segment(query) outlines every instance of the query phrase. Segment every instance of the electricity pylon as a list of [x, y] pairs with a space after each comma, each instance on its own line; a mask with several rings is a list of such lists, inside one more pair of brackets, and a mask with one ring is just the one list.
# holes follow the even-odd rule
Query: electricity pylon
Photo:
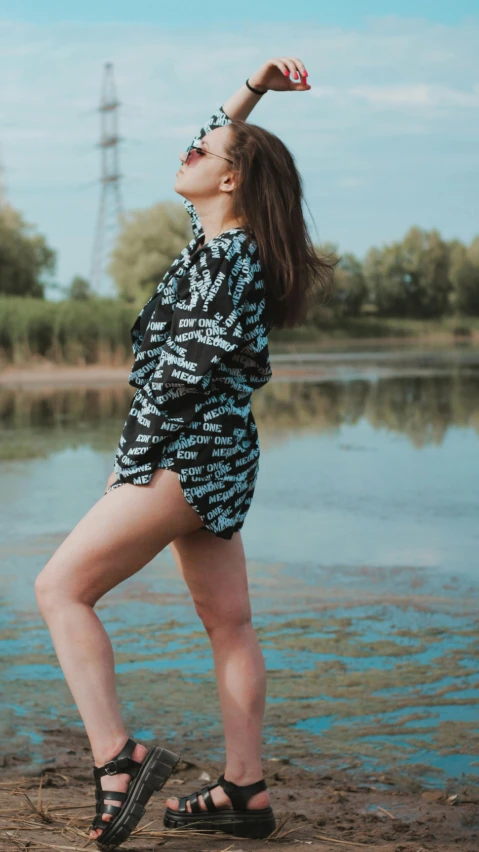
[[120, 189], [119, 153], [118, 114], [120, 103], [117, 99], [113, 73], [113, 63], [105, 63], [101, 101], [99, 108], [101, 119], [101, 136], [98, 145], [101, 150], [101, 193], [91, 263], [91, 287], [100, 296], [105, 273], [106, 263], [111, 250], [114, 237], [122, 223], [124, 213]]

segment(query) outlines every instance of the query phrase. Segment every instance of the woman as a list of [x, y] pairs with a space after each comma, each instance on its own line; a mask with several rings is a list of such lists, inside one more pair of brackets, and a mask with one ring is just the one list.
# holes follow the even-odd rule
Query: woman
[[188, 151], [183, 154], [175, 185], [191, 217], [194, 236], [173, 263], [131, 328], [135, 359], [129, 381], [136, 389], [104, 495], [77, 524], [36, 579], [35, 588], [39, 608], [50, 630], [57, 656], [87, 731], [93, 753], [97, 811], [90, 833], [100, 849], [111, 849], [125, 840], [136, 826], [152, 793], [162, 787], [180, 758], [161, 746], [149, 748], [127, 737], [117, 703], [112, 645], [93, 607], [104, 594], [140, 570], [168, 544], [211, 641], [225, 733], [226, 767], [216, 783], [180, 799], [168, 798], [164, 820], [167, 826], [216, 829], [244, 837], [265, 837], [276, 827], [263, 775], [261, 757], [265, 688], [265, 664], [252, 623], [244, 552], [240, 531], [252, 499], [258, 472], [259, 442], [250, 404], [253, 390], [269, 381], [268, 331], [273, 327], [291, 327], [303, 320], [319, 283], [323, 287], [332, 280], [332, 264], [314, 250], [302, 214], [302, 184], [291, 153], [275, 135], [245, 120], [266, 91], [308, 91], [307, 72], [299, 58], [285, 57], [267, 60], [204, 126]]

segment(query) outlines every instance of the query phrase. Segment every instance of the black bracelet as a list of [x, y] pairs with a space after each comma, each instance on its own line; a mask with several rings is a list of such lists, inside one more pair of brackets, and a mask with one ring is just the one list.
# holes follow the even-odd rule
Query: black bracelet
[[246, 80], [246, 85], [250, 90], [256, 94], [261, 96], [261, 95], [265, 94], [267, 90], [266, 90], [263, 92], [253, 87], [249, 84], [249, 79]]

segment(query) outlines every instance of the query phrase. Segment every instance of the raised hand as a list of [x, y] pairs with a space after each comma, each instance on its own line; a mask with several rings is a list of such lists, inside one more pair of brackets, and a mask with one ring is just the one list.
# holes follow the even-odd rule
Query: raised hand
[[277, 58], [272, 58], [266, 61], [249, 79], [250, 85], [259, 89], [279, 91], [309, 91], [311, 88], [307, 81], [308, 74], [301, 60], [296, 57], [290, 57], [285, 56]]

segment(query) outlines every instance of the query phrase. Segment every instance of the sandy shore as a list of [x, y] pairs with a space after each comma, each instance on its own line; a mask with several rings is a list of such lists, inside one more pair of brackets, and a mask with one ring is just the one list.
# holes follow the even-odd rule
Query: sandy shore
[[[0, 387], [55, 387], [62, 388], [74, 386], [102, 387], [116, 385], [128, 386], [128, 378], [132, 364], [131, 359], [120, 366], [112, 366], [96, 364], [83, 366], [60, 365], [43, 360], [22, 366], [8, 364], [0, 367]], [[450, 335], [436, 335], [433, 342], [431, 337], [392, 338], [384, 339], [368, 339], [352, 341], [344, 340], [330, 340], [318, 344], [314, 350], [315, 354], [337, 354], [343, 358], [366, 349], [374, 348], [378, 352], [399, 348], [405, 350], [417, 347], [444, 349], [454, 348]], [[326, 373], [334, 373], [335, 365], [334, 359], [324, 362], [313, 364], [301, 363], [301, 356], [307, 354], [309, 350], [303, 350], [281, 353], [271, 352], [274, 379], [297, 378]]]
[[16, 366], [9, 366], [0, 371], [0, 385], [14, 387], [34, 385], [36, 387], [44, 385], [61, 387], [74, 385], [79, 386], [107, 386], [115, 384], [128, 386], [128, 377], [131, 364], [118, 367], [111, 367], [99, 365], [77, 366], [61, 366], [49, 363], [22, 367]]
[[[129, 387], [128, 380], [131, 364], [124, 367], [108, 367], [97, 365], [72, 367], [56, 366], [52, 364], [47, 366], [19, 367], [9, 367], [0, 373], [0, 387], [11, 388], [55, 388], [62, 389], [74, 387], [103, 387], [120, 386]], [[334, 364], [308, 367], [307, 365], [291, 365], [280, 363], [273, 363], [274, 379], [296, 378], [298, 379], [321, 375], [334, 375]]]
[[[192, 748], [171, 742], [162, 744], [182, 754], [180, 763], [164, 788], [150, 799], [146, 812], [134, 833], [121, 848], [133, 850], [156, 850], [165, 845], [174, 852], [212, 850], [236, 852], [267, 849], [277, 845], [285, 852], [291, 852], [302, 844], [318, 852], [360, 849], [380, 849], [384, 852], [451, 852], [476, 852], [479, 847], [479, 788], [463, 788], [449, 781], [447, 789], [421, 790], [415, 782], [398, 784], [387, 774], [369, 777], [338, 771], [305, 770], [284, 759], [264, 757], [265, 777], [277, 819], [277, 830], [268, 842], [245, 840], [227, 835], [184, 834], [165, 829], [162, 822], [166, 799], [171, 795], [184, 795], [202, 787], [208, 781], [199, 777], [205, 771], [213, 782], [225, 768], [216, 761], [198, 762]], [[88, 841], [88, 828], [95, 811], [91, 751], [84, 731], [52, 728], [42, 732], [45, 737], [43, 763], [29, 764], [27, 756], [12, 752], [2, 754], [3, 771], [0, 783], [0, 850], [96, 849], [95, 843]], [[207, 751], [207, 744], [199, 743], [200, 750]]]

